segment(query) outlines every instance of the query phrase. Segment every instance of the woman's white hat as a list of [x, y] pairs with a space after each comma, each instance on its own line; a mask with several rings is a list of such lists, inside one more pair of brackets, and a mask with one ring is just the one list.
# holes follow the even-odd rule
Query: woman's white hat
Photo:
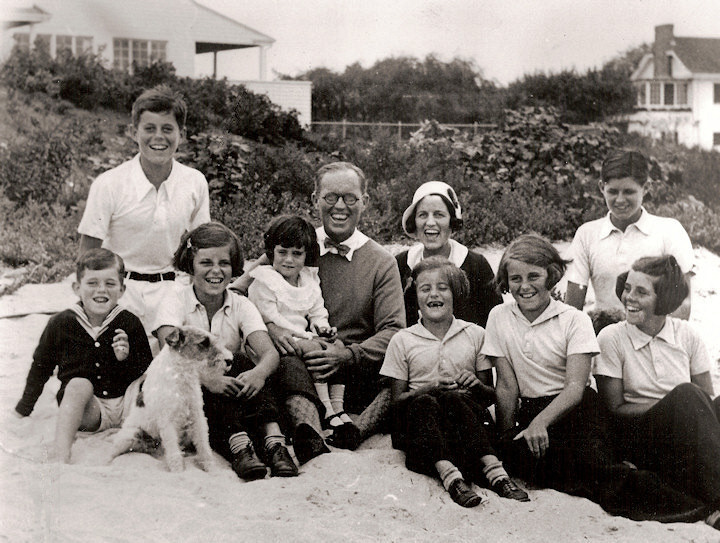
[[460, 220], [462, 219], [461, 207], [454, 189], [449, 185], [443, 182], [437, 181], [432, 181], [422, 184], [415, 192], [411, 204], [404, 212], [402, 218], [402, 226], [407, 235], [411, 235], [407, 228], [407, 224], [408, 220], [413, 213], [417, 205], [425, 196], [432, 195], [439, 195], [448, 201], [453, 208], [455, 219]]

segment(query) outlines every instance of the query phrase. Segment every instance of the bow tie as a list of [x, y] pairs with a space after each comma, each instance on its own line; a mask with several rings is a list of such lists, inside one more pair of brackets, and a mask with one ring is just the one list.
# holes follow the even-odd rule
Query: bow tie
[[337, 243], [333, 240], [331, 238], [327, 237], [324, 242], [325, 246], [329, 252], [335, 253], [345, 258], [350, 251], [350, 247], [348, 245], [341, 243]]

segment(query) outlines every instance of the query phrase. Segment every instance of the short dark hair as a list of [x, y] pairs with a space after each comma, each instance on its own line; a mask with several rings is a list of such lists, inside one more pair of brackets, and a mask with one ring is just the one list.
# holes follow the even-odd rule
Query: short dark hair
[[117, 269], [121, 284], [123, 283], [125, 272], [124, 261], [120, 256], [109, 250], [104, 248], [94, 248], [86, 251], [79, 257], [76, 263], [76, 280], [80, 282], [86, 270], [102, 270], [114, 267]]
[[[450, 227], [452, 232], [459, 231], [463, 225], [463, 220], [455, 217], [455, 208], [448, 198], [442, 194], [433, 193], [426, 196], [424, 198], [431, 195], [435, 195], [439, 196], [447, 208], [450, 218]], [[411, 234], [416, 232], [416, 226], [415, 222], [418, 204], [423, 200], [420, 200], [413, 208], [411, 213], [408, 217], [404, 227], [405, 231]]]
[[229, 246], [232, 271], [234, 277], [241, 275], [243, 271], [244, 260], [242, 247], [238, 236], [222, 223], [213, 221], [199, 226], [192, 231], [184, 234], [172, 260], [176, 269], [194, 275], [193, 260], [199, 249]]
[[501, 258], [495, 280], [500, 293], [507, 293], [509, 289], [507, 266], [510, 259], [518, 260], [527, 264], [544, 268], [547, 272], [546, 288], [550, 290], [560, 281], [570, 261], [562, 258], [556, 248], [546, 239], [536, 234], [524, 234], [515, 239], [507, 248]]
[[428, 271], [437, 270], [444, 272], [453, 296], [453, 302], [463, 299], [469, 296], [470, 286], [465, 272], [447, 259], [440, 256], [432, 256], [422, 260], [413, 268], [411, 276], [416, 289], [417, 287], [417, 279], [421, 273]]
[[[653, 284], [657, 298], [656, 306], [654, 311], [655, 315], [667, 315], [675, 311], [689, 295], [689, 287], [682, 271], [674, 256], [670, 255], [656, 257], [644, 257], [637, 260], [631, 265], [631, 270], [645, 274], [653, 278]], [[615, 292], [617, 297], [621, 300], [629, 272], [618, 275]]]
[[367, 190], [367, 186], [368, 182], [364, 173], [360, 168], [351, 163], [342, 161], [338, 161], [324, 165], [316, 173], [314, 181], [314, 192], [319, 196], [318, 192], [319, 192], [320, 183], [323, 177], [329, 173], [346, 170], [352, 171], [358, 176], [360, 183], [361, 193], [365, 194]]
[[602, 167], [602, 178], [603, 184], [614, 179], [620, 179], [628, 177], [633, 178], [641, 187], [646, 184], [648, 177], [648, 160], [643, 154], [637, 151], [621, 149], [613, 151], [603, 162]]
[[305, 266], [317, 266], [319, 257], [319, 247], [315, 230], [311, 223], [302, 217], [295, 215], [285, 215], [273, 219], [264, 235], [265, 254], [272, 264], [274, 257], [274, 250], [277, 245], [287, 248], [299, 247], [304, 249], [306, 253]]
[[148, 111], [155, 113], [172, 113], [181, 131], [186, 126], [187, 110], [187, 106], [181, 94], [172, 90], [167, 84], [162, 84], [144, 91], [134, 102], [132, 108], [132, 123], [134, 127], [138, 126], [140, 118], [143, 112]]

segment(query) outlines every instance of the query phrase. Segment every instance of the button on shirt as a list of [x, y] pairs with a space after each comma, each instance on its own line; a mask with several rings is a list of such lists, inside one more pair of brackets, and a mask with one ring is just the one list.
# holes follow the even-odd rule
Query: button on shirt
[[595, 355], [599, 350], [590, 318], [580, 311], [556, 300], [551, 300], [546, 310], [531, 323], [522, 313], [515, 302], [506, 303], [493, 308], [489, 316], [482, 353], [490, 357], [505, 357], [514, 370], [518, 384], [520, 396], [531, 398], [545, 397], [559, 394], [564, 388], [567, 360], [568, 356], [574, 354], [586, 354]]
[[216, 312], [210, 323], [204, 306], [198, 301], [192, 285], [181, 287], [180, 296], [184, 310], [184, 324], [195, 326], [212, 333], [218, 336], [228, 350], [235, 353], [241, 348], [249, 335], [256, 331], [268, 331], [257, 308], [246, 298], [230, 291], [226, 291], [224, 303], [221, 309]]
[[408, 382], [409, 389], [414, 390], [428, 384], [437, 382], [442, 372], [455, 377], [462, 369], [474, 373], [492, 368], [491, 364], [481, 352], [485, 331], [479, 326], [455, 318], [443, 340], [437, 338], [420, 323], [414, 325], [395, 334], [390, 341], [380, 373], [385, 376]]
[[586, 287], [591, 280], [595, 296], [595, 309], [609, 309], [623, 310], [622, 304], [615, 294], [615, 285], [617, 276], [629, 270], [632, 263], [640, 257], [651, 256], [674, 255], [683, 273], [688, 273], [693, 268], [694, 256], [691, 242], [688, 235], [680, 223], [676, 219], [654, 216], [643, 209], [639, 220], [628, 226], [624, 232], [613, 225], [610, 219], [610, 214], [600, 219], [583, 224], [577, 230], [567, 256], [572, 261], [568, 268], [567, 280]]
[[149, 182], [142, 169], [138, 154], [134, 158], [100, 175], [91, 185], [86, 208], [78, 229], [79, 233], [103, 240], [102, 246], [120, 255], [124, 260], [126, 269], [142, 273], [159, 273], [172, 270], [172, 258], [183, 233], [210, 221], [208, 184], [201, 172], [174, 161], [170, 175], [157, 189]]
[[624, 401], [628, 403], [645, 404], [661, 399], [680, 384], [691, 382], [691, 376], [711, 371], [711, 363], [706, 347], [697, 332], [684, 320], [667, 317], [664, 326], [656, 336], [649, 336], [633, 325], [623, 322], [617, 323], [604, 328], [598, 336], [601, 352], [596, 358], [594, 374], [622, 379]]

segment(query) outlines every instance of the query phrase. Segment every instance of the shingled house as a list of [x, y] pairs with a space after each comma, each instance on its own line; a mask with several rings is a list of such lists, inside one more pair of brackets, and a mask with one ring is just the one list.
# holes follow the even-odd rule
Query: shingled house
[[172, 62], [179, 76], [198, 77], [197, 56], [209, 53], [213, 55], [214, 76], [223, 76], [217, 72], [217, 56], [228, 50], [252, 48], [257, 51], [258, 79], [250, 81], [238, 81], [254, 92], [267, 94], [271, 100], [285, 109], [293, 108], [299, 111], [301, 124], [311, 123], [311, 86], [309, 82], [267, 81], [267, 50], [274, 43], [274, 39], [192, 0], [35, 0], [31, 2], [5, 0], [0, 18], [4, 31], [1, 54], [5, 57], [14, 45], [26, 48], [37, 46], [45, 47], [54, 57], [59, 50], [68, 50], [77, 55], [87, 52], [101, 54], [111, 67], [128, 71], [135, 65], [144, 67], [157, 60]]
[[631, 77], [637, 93], [635, 112], [629, 118], [628, 130], [643, 133], [653, 137], [670, 139], [690, 147], [697, 146], [707, 149], [720, 149], [720, 38], [695, 38], [674, 36], [673, 25], [669, 24], [655, 27], [655, 39], [651, 52], [644, 57]]

